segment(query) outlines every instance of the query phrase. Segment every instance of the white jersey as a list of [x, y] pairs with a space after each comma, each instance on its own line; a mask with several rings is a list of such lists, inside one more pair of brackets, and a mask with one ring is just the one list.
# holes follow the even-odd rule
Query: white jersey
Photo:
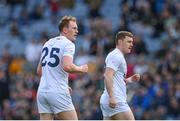
[[[126, 84], [124, 80], [127, 72], [127, 65], [123, 54], [120, 50], [116, 48], [117, 49], [115, 49], [111, 52], [110, 52], [106, 58], [105, 62], [106, 66], [106, 68], [108, 67], [113, 69], [115, 72], [113, 78], [113, 90], [115, 97], [118, 103], [119, 102], [126, 102], [127, 95], [126, 94]], [[107, 93], [106, 85], [103, 93], [101, 97], [100, 103], [104, 104], [108, 104], [109, 102], [108, 97], [109, 99], [108, 91]]]
[[69, 56], [73, 58], [75, 51], [75, 47], [74, 43], [73, 43], [64, 36], [59, 36], [54, 38], [53, 38], [46, 42], [43, 47], [42, 52], [41, 58], [42, 74], [40, 84], [38, 90], [38, 92], [54, 92], [65, 93], [63, 94], [69, 93], [68, 86], [68, 73], [63, 70], [62, 64], [62, 60], [63, 56]]

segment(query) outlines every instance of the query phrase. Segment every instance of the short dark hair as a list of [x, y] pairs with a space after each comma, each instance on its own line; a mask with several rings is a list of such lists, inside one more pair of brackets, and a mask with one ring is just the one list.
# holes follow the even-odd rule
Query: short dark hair
[[115, 44], [117, 45], [118, 44], [118, 40], [121, 39], [121, 40], [125, 39], [126, 36], [133, 38], [133, 34], [131, 32], [125, 31], [120, 31], [116, 34], [115, 39]]
[[76, 18], [72, 16], [64, 16], [59, 22], [58, 26], [59, 30], [59, 32], [63, 32], [62, 31], [64, 27], [68, 27], [70, 21], [72, 21], [76, 22]]

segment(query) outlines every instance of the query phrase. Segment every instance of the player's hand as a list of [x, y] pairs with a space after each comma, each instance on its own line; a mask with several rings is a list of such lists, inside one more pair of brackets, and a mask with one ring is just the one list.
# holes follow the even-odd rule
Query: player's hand
[[109, 105], [111, 108], [115, 108], [117, 103], [115, 98], [114, 97], [110, 97], [112, 98], [109, 98]]
[[135, 75], [131, 76], [131, 80], [134, 81], [139, 81], [140, 79], [140, 74], [133, 74]]
[[81, 66], [81, 71], [84, 72], [88, 72], [88, 65], [86, 64]]
[[68, 87], [70, 95], [72, 94], [72, 88], [70, 87]]

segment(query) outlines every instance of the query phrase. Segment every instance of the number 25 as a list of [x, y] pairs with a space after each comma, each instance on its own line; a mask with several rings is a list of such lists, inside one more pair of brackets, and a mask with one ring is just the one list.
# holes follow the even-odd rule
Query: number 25
[[59, 48], [52, 48], [50, 52], [50, 58], [56, 60], [53, 62], [49, 61], [51, 60], [47, 61], [46, 58], [45, 60], [46, 56], [49, 56], [49, 50], [46, 46], [44, 49], [43, 47], [42, 54], [44, 53], [44, 55], [42, 57], [41, 63], [42, 67], [45, 66], [46, 66], [46, 64], [51, 67], [55, 67], [59, 65], [59, 60], [60, 62], [58, 55], [58, 54], [60, 50]]

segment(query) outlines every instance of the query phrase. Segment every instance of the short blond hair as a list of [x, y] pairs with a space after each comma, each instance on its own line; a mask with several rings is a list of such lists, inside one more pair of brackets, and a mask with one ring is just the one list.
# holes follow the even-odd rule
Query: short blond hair
[[118, 44], [118, 40], [121, 39], [122, 40], [127, 36], [133, 38], [133, 34], [131, 32], [125, 31], [120, 31], [116, 34], [115, 39], [115, 44], [117, 45]]
[[62, 31], [64, 27], [68, 27], [70, 21], [72, 21], [76, 22], [76, 18], [72, 16], [64, 16], [59, 22], [58, 26], [59, 30], [59, 32], [63, 32]]

